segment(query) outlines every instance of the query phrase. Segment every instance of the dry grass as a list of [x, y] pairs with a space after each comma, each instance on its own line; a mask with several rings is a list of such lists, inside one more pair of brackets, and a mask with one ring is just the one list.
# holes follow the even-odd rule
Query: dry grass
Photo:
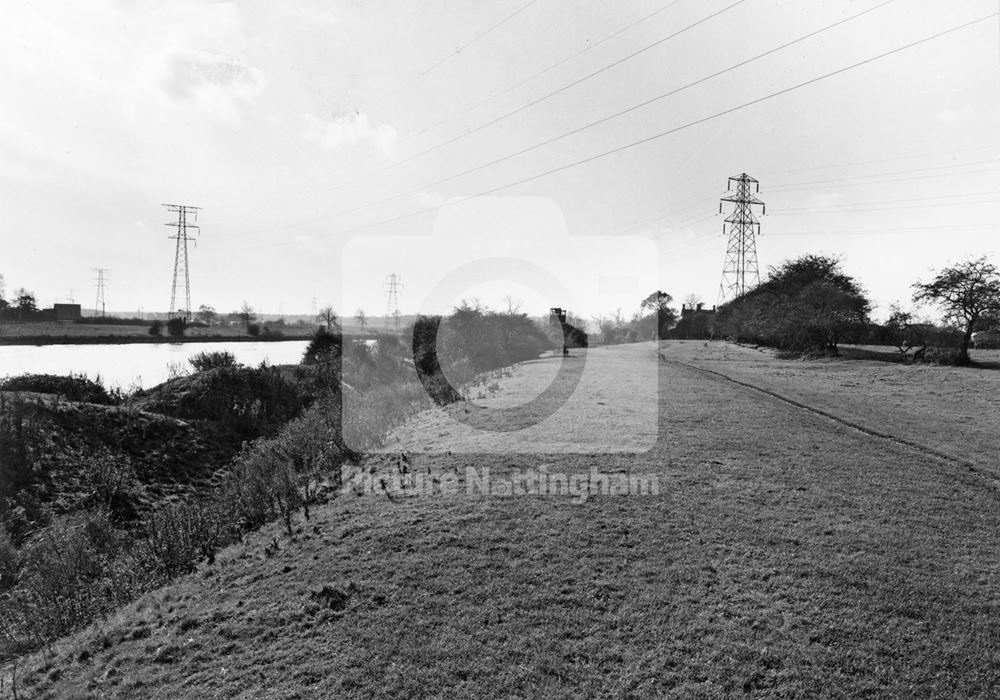
[[[661, 493], [652, 497], [593, 497], [578, 506], [569, 497], [426, 497], [344, 496], [318, 510], [293, 538], [271, 525], [197, 571], [21, 665], [21, 693], [31, 697], [341, 697], [652, 696], [700, 697], [989, 696], [1000, 683], [1000, 519], [995, 482], [960, 465], [857, 430], [699, 370], [660, 362], [660, 437], [652, 451], [632, 456], [505, 454], [412, 456], [411, 468], [439, 475], [487, 465], [497, 474], [547, 462], [554, 470], [657, 471]], [[998, 421], [995, 403], [963, 410], [962, 379], [949, 369], [875, 368], [864, 363], [779, 361], [748, 350], [676, 342], [664, 355], [726, 371], [865, 421], [962, 450], [959, 458], [986, 462], [995, 456]], [[386, 456], [371, 464], [381, 474], [396, 468]], [[938, 398], [908, 399], [922, 387], [933, 387]]]

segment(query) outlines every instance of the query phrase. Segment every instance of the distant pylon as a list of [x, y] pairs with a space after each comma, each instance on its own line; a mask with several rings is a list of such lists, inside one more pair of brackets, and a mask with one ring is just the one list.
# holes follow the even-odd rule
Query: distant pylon
[[387, 276], [384, 286], [386, 288], [387, 306], [385, 321], [385, 329], [389, 330], [392, 324], [398, 331], [400, 323], [399, 302], [399, 294], [402, 286], [401, 279], [396, 273], [392, 273]]
[[752, 209], [754, 205], [761, 205], [764, 214], [764, 203], [751, 192], [751, 186], [759, 193], [759, 182], [745, 173], [727, 179], [727, 191], [730, 191], [734, 180], [737, 186], [734, 194], [721, 198], [719, 210], [721, 214], [724, 201], [735, 204], [734, 210], [725, 220], [723, 227], [724, 235], [728, 224], [729, 235], [719, 294], [719, 303], [731, 300], [746, 293], [760, 282], [755, 239], [760, 232], [760, 223], [754, 215]]
[[[191, 321], [191, 308], [190, 285], [187, 242], [194, 239], [188, 233], [188, 229], [199, 229], [199, 225], [188, 222], [188, 214], [192, 215], [193, 220], [197, 221], [197, 213], [202, 207], [185, 205], [163, 204], [169, 211], [178, 213], [178, 221], [165, 224], [177, 228], [177, 234], [169, 238], [177, 241], [176, 246], [172, 290], [170, 305], [168, 312], [169, 317], [181, 316], [185, 321]], [[183, 308], [178, 308], [178, 290], [183, 284]]]
[[105, 268], [95, 268], [96, 276], [97, 292], [95, 306], [95, 317], [99, 313], [102, 318], [106, 316], [105, 289], [106, 276], [109, 270]]

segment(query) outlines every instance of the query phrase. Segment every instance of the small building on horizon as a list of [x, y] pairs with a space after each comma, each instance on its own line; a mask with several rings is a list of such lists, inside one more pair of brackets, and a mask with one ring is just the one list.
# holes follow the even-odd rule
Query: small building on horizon
[[49, 316], [51, 320], [60, 321], [74, 321], [80, 319], [82, 316], [80, 304], [70, 303], [55, 303], [51, 309], [46, 309], [45, 312]]
[[680, 339], [710, 339], [714, 337], [717, 311], [715, 305], [708, 309], [704, 308], [704, 303], [698, 303], [694, 306], [682, 305], [681, 316], [677, 324], [671, 331], [671, 335]]

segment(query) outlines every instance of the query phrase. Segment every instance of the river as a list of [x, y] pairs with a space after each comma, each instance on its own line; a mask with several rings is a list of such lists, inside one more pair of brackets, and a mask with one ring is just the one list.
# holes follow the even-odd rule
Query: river
[[271, 364], [295, 364], [300, 361], [308, 342], [304, 340], [244, 342], [93, 344], [29, 346], [0, 346], [0, 377], [31, 373], [64, 375], [71, 374], [83, 374], [92, 379], [99, 377], [108, 388], [115, 387], [128, 390], [138, 387], [148, 388], [161, 383], [179, 371], [190, 371], [189, 358], [200, 352], [227, 351], [233, 354], [238, 362], [255, 367], [265, 360]]

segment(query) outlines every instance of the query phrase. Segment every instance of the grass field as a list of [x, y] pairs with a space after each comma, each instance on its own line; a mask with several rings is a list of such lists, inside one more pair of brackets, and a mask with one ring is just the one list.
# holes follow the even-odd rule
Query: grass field
[[[658, 381], [658, 435], [652, 448], [616, 454], [538, 453], [538, 433], [509, 431], [507, 452], [465, 452], [475, 446], [437, 434], [430, 445], [451, 454], [419, 454], [422, 415], [397, 432], [399, 451], [410, 449], [409, 469], [432, 477], [455, 476], [458, 496], [345, 495], [316, 510], [292, 538], [269, 526], [186, 577], [21, 664], [18, 683], [23, 697], [582, 697], [707, 697], [962, 697], [994, 695], [1000, 681], [1000, 515], [996, 459], [1000, 445], [999, 371], [838, 360], [791, 361], [733, 345], [670, 341], [653, 353], [634, 345], [591, 349], [586, 366], [605, 378], [581, 386], [570, 412], [552, 415], [555, 431], [604, 411], [597, 394], [651, 368]], [[468, 493], [463, 484], [468, 466], [507, 476], [545, 463], [551, 472], [656, 473], [659, 494], [636, 496], [486, 496]], [[497, 401], [551, 378], [551, 368], [540, 362], [503, 381]], [[587, 430], [598, 443], [635, 427], [643, 416], [589, 421]], [[384, 454], [369, 463], [377, 477], [391, 477], [400, 459]], [[11, 696], [10, 667], [2, 691]]]

